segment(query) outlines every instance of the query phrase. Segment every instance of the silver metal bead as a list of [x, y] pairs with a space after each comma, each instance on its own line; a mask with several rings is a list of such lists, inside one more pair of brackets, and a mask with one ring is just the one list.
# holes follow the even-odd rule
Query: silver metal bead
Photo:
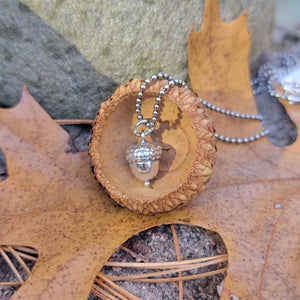
[[167, 79], [168, 75], [165, 73], [162, 74], [163, 79]]
[[174, 79], [174, 82], [177, 86], [178, 84], [178, 79]]
[[225, 114], [226, 110], [223, 108], [219, 111], [223, 114]]
[[225, 113], [226, 115], [230, 115], [231, 111], [230, 110], [226, 110]]
[[137, 98], [136, 101], [136, 103], [140, 104], [142, 101], [142, 99], [141, 98]]
[[148, 180], [144, 181], [144, 183], [145, 187], [149, 187], [150, 185], [150, 180]]
[[232, 143], [236, 143], [237, 139], [236, 141], [236, 138], [232, 137], [231, 139], [230, 137], [230, 142]]
[[211, 103], [208, 102], [204, 105], [208, 108], [212, 107], [211, 106]]
[[171, 81], [172, 80], [172, 76], [170, 74], [167, 79], [169, 80], [167, 81]]
[[152, 119], [153, 122], [156, 122], [157, 121], [157, 117], [153, 116]]
[[238, 138], [237, 141], [237, 143], [241, 144], [242, 142], [243, 144], [243, 139], [242, 138]]
[[206, 105], [207, 102], [204, 100], [200, 99], [200, 100], [204, 106], [205, 105]]
[[156, 74], [151, 77], [152, 80], [156, 80], [157, 79], [157, 75]]
[[255, 139], [259, 139], [263, 136], [259, 133], [255, 135]]
[[215, 105], [211, 105], [210, 109], [211, 108], [213, 110], [215, 110]]
[[150, 123], [150, 127], [154, 127], [155, 126], [155, 122], [151, 121]]
[[246, 114], [245, 118], [246, 116], [246, 119], [250, 119], [251, 117], [251, 115], [250, 114]]
[[245, 137], [244, 139], [243, 137], [243, 142], [246, 143], [250, 142], [249, 141], [249, 137]]
[[237, 118], [241, 117], [240, 116], [240, 113], [237, 112], [233, 115]]
[[138, 93], [138, 97], [142, 97], [143, 96], [143, 92], [141, 91], [139, 92]]
[[[173, 86], [175, 84], [174, 80], [170, 80], [169, 82], [169, 86]], [[170, 77], [170, 76], [169, 75], [169, 77]]]
[[163, 85], [165, 86], [163, 87], [165, 90], [169, 88], [171, 86], [169, 84], [165, 84], [167, 85]]
[[182, 85], [182, 80], [180, 79], [178, 79], [178, 85]]
[[181, 85], [182, 83], [182, 86], [184, 86], [186, 85], [185, 81], [182, 81]]
[[140, 108], [141, 106], [141, 104], [137, 102], [136, 104], [136, 108]]
[[215, 111], [218, 112], [220, 112], [221, 108], [219, 107], [215, 107]]
[[241, 115], [240, 113], [240, 118], [245, 118], [245, 114], [243, 112]]
[[256, 118], [257, 120], [257, 116], [255, 115], [251, 115], [251, 119], [255, 120]]
[[235, 116], [235, 112], [231, 111], [230, 115], [233, 117]]
[[154, 110], [153, 113], [154, 116], [157, 116], [158, 115], [158, 111], [156, 110]]
[[219, 134], [216, 132], [215, 131], [214, 136], [217, 138], [219, 138]]
[[218, 138], [223, 141], [224, 141], [225, 137], [223, 135], [219, 135], [219, 137]]
[[142, 120], [143, 118], [144, 117], [140, 114], [138, 114], [137, 118], [138, 120]]
[[162, 90], [161, 89], [159, 93], [162, 97], [163, 94], [164, 96], [165, 90], [163, 89]]
[[264, 135], [264, 136], [269, 134], [269, 130], [267, 129], [263, 131]]
[[151, 80], [152, 79], [147, 78], [145, 81], [145, 84], [149, 84]]
[[145, 90], [146, 86], [147, 85], [143, 84], [140, 86], [140, 88], [142, 91]]
[[138, 114], [140, 114], [141, 110], [140, 108], [136, 108], [135, 112]]
[[255, 140], [255, 136], [250, 136], [249, 139], [251, 142]]
[[231, 138], [226, 136], [224, 139], [226, 142], [230, 142], [231, 139], [229, 139]]
[[160, 79], [161, 79], [163, 75], [162, 74], [160, 71], [157, 75], [157, 78]]
[[160, 97], [156, 97], [155, 101], [159, 103], [161, 100], [161, 98]]
[[153, 107], [155, 110], [159, 109], [159, 104], [154, 104]]

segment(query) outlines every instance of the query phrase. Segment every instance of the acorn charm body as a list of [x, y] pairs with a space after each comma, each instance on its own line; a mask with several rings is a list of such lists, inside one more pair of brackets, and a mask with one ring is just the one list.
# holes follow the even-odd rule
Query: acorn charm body
[[150, 186], [150, 180], [156, 177], [159, 170], [159, 164], [161, 157], [162, 153], [162, 149], [159, 145], [147, 141], [142, 137], [141, 141], [135, 145], [129, 147], [126, 153], [126, 158], [129, 163], [132, 172], [135, 177], [140, 180], [144, 182], [145, 186]]

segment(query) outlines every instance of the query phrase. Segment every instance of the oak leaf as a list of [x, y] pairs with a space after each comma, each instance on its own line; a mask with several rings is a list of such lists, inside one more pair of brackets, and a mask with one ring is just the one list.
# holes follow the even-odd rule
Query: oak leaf
[[[300, 296], [299, 282], [300, 278], [299, 255], [299, 229], [300, 167], [300, 145], [299, 138], [293, 145], [283, 148], [276, 148], [266, 138], [253, 143], [236, 145], [219, 142], [217, 146], [218, 150], [217, 162], [214, 177], [204, 197], [208, 203], [213, 203], [220, 208], [214, 208], [215, 213], [224, 216], [217, 222], [215, 215], [211, 214], [212, 222], [215, 218], [215, 230], [219, 232], [224, 239], [229, 253], [229, 267], [222, 298], [226, 299], [231, 293], [242, 299], [295, 299]], [[248, 60], [251, 36], [247, 29], [247, 12], [233, 23], [225, 23], [220, 19], [217, 0], [207, 1], [201, 32], [190, 31], [188, 59], [190, 80], [193, 90], [202, 98], [222, 108], [247, 114], [257, 114], [250, 82]], [[234, 118], [210, 112], [215, 128], [220, 134], [243, 137], [252, 135], [261, 131], [260, 122]], [[299, 129], [299, 108], [284, 103], [291, 118]]]
[[[66, 152], [69, 135], [53, 121], [24, 89], [20, 103], [12, 109], [0, 109], [0, 130], [1, 148], [6, 157], [9, 175], [7, 179], [0, 183], [0, 244], [25, 245], [38, 249], [39, 257], [31, 276], [11, 299], [87, 299], [95, 276], [116, 248], [137, 232], [160, 224], [181, 223], [200, 226], [220, 233], [226, 244], [229, 256], [229, 265], [221, 299], [229, 299], [234, 295], [242, 299], [295, 299], [299, 294], [299, 245], [300, 151], [299, 138], [291, 147], [277, 148], [264, 139], [251, 144], [233, 145], [218, 143], [218, 157], [214, 175], [206, 190], [189, 203], [185, 208], [152, 216], [142, 216], [115, 205], [97, 184], [89, 168], [88, 156], [86, 152], [74, 154]], [[250, 37], [246, 31], [246, 14], [233, 24], [227, 24], [217, 21], [216, 2], [208, 1], [201, 33], [191, 32], [190, 48], [199, 49], [196, 43], [201, 43], [202, 52], [195, 54], [189, 53], [189, 61], [196, 54], [201, 72], [190, 69], [191, 83], [199, 95], [233, 109], [248, 112], [255, 112], [254, 100], [250, 88], [247, 58]], [[233, 124], [237, 134], [241, 135], [259, 128], [259, 124], [244, 127], [220, 118], [214, 119], [216, 128], [223, 130]], [[288, 107], [291, 118], [298, 124], [300, 119], [298, 107]], [[193, 83], [196, 75], [205, 86]], [[282, 209], [275, 209], [275, 203], [281, 203]], [[198, 42], [193, 41], [193, 35], [200, 37]], [[216, 34], [219, 30], [223, 30], [221, 35]]]

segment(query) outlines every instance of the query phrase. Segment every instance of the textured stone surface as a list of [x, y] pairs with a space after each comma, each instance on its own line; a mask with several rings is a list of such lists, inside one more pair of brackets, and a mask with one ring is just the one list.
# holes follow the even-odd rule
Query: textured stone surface
[[[107, 95], [113, 92], [117, 83], [121, 84], [133, 77], [145, 78], [161, 70], [185, 79], [187, 75], [187, 40], [192, 23], [199, 30], [205, 0], [174, 1], [173, 2], [153, 0], [136, 1], [130, 0], [125, 2], [114, 0], [81, 1], [61, 0], [0, 0], [0, 105], [9, 106], [17, 102], [20, 96], [22, 85], [27, 84], [30, 92], [54, 118], [94, 118], [101, 101], [105, 100]], [[271, 34], [274, 0], [259, 1], [241, 0], [237, 1], [223, 0], [220, 3], [221, 16], [228, 21], [234, 19], [249, 9], [249, 27], [253, 32], [253, 39], [251, 57], [254, 58], [269, 45]]]
[[[175, 0], [171, 2], [166, 0], [148, 0], [140, 1], [130, 0], [125, 2], [117, 0], [88, 1], [56, 0], [20, 0], [42, 17], [46, 22], [72, 42], [76, 46], [86, 59], [92, 63], [97, 70], [120, 83], [126, 82], [131, 77], [144, 77], [161, 70], [173, 74], [177, 77], [187, 77], [187, 41], [189, 32], [193, 23], [199, 29], [202, 17], [204, 5], [204, 0], [193, 0], [185, 1]], [[274, 6], [274, 0], [255, 1], [251, 0], [221, 0], [221, 16], [228, 21], [233, 20], [246, 11], [249, 11], [249, 27], [254, 33], [252, 57], [256, 57], [269, 45]]]
[[15, 0], [0, 0], [0, 106], [11, 106], [19, 101], [23, 84], [27, 85], [31, 93], [51, 116], [55, 118], [93, 118], [100, 105], [100, 101], [106, 100], [107, 96], [115, 89], [116, 85], [114, 81], [96, 71], [90, 63], [86, 61], [72, 44], [52, 29], [39, 17], [22, 4]]

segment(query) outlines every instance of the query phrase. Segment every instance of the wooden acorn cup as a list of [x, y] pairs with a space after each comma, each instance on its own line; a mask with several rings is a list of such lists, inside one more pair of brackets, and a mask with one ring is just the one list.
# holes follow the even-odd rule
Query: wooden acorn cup
[[[127, 83], [118, 87], [113, 95], [106, 101], [102, 103], [96, 117], [89, 146], [89, 153], [92, 166], [96, 178], [107, 191], [111, 198], [121, 205], [133, 211], [145, 214], [150, 214], [169, 211], [182, 204], [189, 202], [195, 195], [204, 190], [206, 184], [210, 179], [215, 161], [216, 151], [214, 133], [211, 123], [196, 95], [187, 88], [175, 86], [168, 90], [163, 96], [157, 123], [154, 131], [144, 139], [150, 142], [154, 142], [162, 147], [162, 155], [157, 176], [152, 180], [149, 187], [145, 187], [143, 183], [134, 176], [126, 159], [126, 150], [131, 146], [137, 143], [137, 139], [132, 130], [137, 122], [135, 110], [135, 105], [138, 92], [143, 81], [138, 79], [132, 79]], [[159, 80], [150, 84], [143, 93], [141, 110], [145, 118], [151, 117], [156, 97], [167, 81]]]

